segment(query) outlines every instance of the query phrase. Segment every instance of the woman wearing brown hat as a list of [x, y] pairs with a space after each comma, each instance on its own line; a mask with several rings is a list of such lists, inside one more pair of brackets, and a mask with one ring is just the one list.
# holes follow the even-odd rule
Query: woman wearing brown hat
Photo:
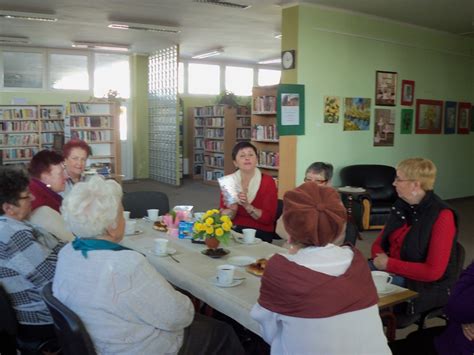
[[276, 254], [268, 262], [263, 276], [258, 303], [252, 308], [251, 316], [260, 323], [265, 341], [271, 345], [272, 354], [390, 354], [379, 315], [377, 303], [377, 295], [366, 260], [358, 250], [349, 246], [338, 246], [343, 239], [346, 217], [346, 211], [336, 191], [330, 187], [322, 187], [312, 182], [307, 182], [284, 195], [283, 220], [293, 246], [289, 255]]

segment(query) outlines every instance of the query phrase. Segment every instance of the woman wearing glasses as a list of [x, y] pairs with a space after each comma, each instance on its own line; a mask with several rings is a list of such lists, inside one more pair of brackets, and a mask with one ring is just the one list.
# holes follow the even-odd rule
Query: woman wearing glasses
[[456, 254], [455, 249], [457, 226], [455, 212], [433, 192], [436, 175], [436, 167], [431, 160], [420, 158], [410, 158], [399, 163], [397, 167], [397, 173], [394, 184], [399, 197], [393, 206], [391, 214], [384, 228], [372, 246], [373, 265], [379, 270], [383, 270], [401, 277], [394, 278], [400, 285], [419, 292], [419, 296], [407, 314], [412, 315], [446, 304], [448, 298], [449, 290], [455, 281]]

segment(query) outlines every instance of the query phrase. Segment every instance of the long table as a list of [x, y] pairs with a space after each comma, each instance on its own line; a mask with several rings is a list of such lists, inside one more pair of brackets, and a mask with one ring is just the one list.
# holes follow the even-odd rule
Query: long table
[[[260, 287], [260, 278], [245, 271], [245, 267], [236, 267], [236, 277], [245, 277], [243, 283], [235, 287], [223, 288], [211, 284], [211, 278], [215, 277], [217, 266], [228, 263], [228, 258], [235, 256], [248, 256], [257, 258], [267, 258], [276, 253], [287, 254], [288, 250], [275, 245], [264, 242], [252, 245], [244, 245], [231, 240], [228, 246], [222, 246], [229, 250], [229, 254], [219, 259], [213, 259], [200, 252], [206, 249], [206, 245], [193, 243], [188, 239], [180, 239], [170, 236], [166, 233], [154, 230], [151, 223], [144, 220], [137, 220], [137, 227], [141, 234], [130, 236], [125, 236], [121, 244], [145, 254], [156, 270], [172, 284], [188, 292], [213, 308], [235, 320], [248, 329], [261, 336], [261, 330], [259, 324], [250, 317], [250, 310], [257, 301]], [[381, 296], [378, 304], [380, 309], [389, 307], [416, 296], [412, 291], [399, 287], [395, 292], [387, 295]], [[173, 256], [179, 263], [167, 256], [161, 257], [153, 254], [155, 238], [165, 238], [169, 240], [168, 246], [177, 250]]]

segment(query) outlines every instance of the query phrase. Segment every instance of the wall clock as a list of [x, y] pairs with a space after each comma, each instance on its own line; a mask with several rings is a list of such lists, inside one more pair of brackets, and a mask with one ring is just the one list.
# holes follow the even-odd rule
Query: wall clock
[[295, 68], [295, 50], [285, 50], [287, 51], [282, 51], [282, 67], [284, 70], [293, 69]]

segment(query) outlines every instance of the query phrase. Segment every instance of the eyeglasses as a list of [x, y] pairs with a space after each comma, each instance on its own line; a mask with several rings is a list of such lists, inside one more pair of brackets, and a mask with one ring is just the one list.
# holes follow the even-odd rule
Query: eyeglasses
[[397, 176], [394, 179], [395, 182], [403, 182], [412, 181], [416, 181], [413, 179], [403, 179]]
[[310, 178], [304, 178], [304, 182], [315, 182], [319, 184], [323, 184], [327, 182], [329, 181], [327, 179], [323, 180], [317, 180], [319, 179], [314, 180]]

